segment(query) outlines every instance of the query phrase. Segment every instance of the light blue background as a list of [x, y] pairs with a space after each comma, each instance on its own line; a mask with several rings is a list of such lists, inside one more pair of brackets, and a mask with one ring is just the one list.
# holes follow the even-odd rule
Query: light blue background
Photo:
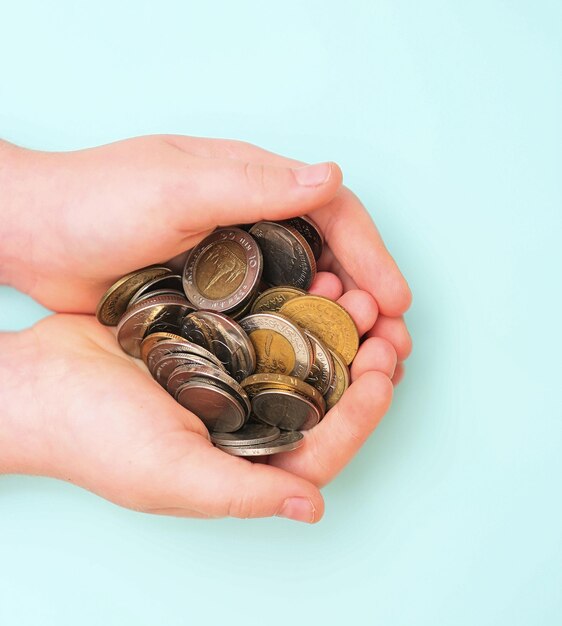
[[[0, 478], [0, 622], [1, 626], [129, 625], [227, 623], [299, 624], [480, 625], [560, 624], [562, 619], [560, 328], [561, 211], [562, 4], [554, 1], [413, 1], [281, 2], [105, 1], [88, 2], [0, 1], [0, 136], [30, 147], [68, 150], [144, 133], [161, 132], [240, 138], [307, 161], [337, 160], [348, 182], [369, 208], [410, 283], [416, 300], [407, 318], [416, 344], [407, 376], [386, 419], [353, 463], [326, 490], [326, 518], [314, 528], [279, 520], [205, 522], [152, 517], [125, 511], [75, 487], [46, 479], [15, 477]], [[45, 313], [22, 295], [0, 288], [0, 328], [22, 328]]]

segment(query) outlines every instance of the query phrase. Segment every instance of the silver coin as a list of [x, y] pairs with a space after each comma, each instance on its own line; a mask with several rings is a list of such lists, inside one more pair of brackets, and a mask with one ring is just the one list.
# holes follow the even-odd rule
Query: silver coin
[[153, 364], [152, 369], [149, 369], [154, 379], [163, 387], [167, 388], [168, 381], [171, 375], [179, 366], [188, 365], [196, 367], [206, 367], [210, 366], [215, 367], [212, 363], [198, 356], [188, 353], [171, 353], [161, 357], [158, 361]]
[[245, 410], [235, 398], [227, 392], [220, 388], [199, 379], [184, 383], [178, 390], [176, 397], [178, 403], [191, 411], [201, 419], [209, 431], [231, 432], [239, 429], [243, 426], [246, 419]]
[[264, 423], [276, 426], [284, 430], [307, 430], [315, 426], [321, 420], [322, 416], [320, 409], [314, 402], [295, 392], [277, 389], [268, 389], [255, 394], [251, 400], [252, 410], [256, 418]]
[[271, 455], [294, 450], [300, 447], [303, 441], [303, 434], [297, 431], [284, 431], [278, 438], [270, 442], [248, 446], [228, 446], [218, 445], [217, 447], [227, 453], [236, 456], [258, 456]]
[[172, 371], [167, 381], [166, 387], [168, 391], [172, 396], [176, 397], [179, 389], [182, 385], [196, 377], [201, 377], [216, 382], [237, 398], [244, 406], [248, 415], [249, 415], [251, 407], [249, 397], [243, 388], [230, 376], [217, 368], [200, 364], [191, 364], [187, 362]]
[[176, 290], [170, 289], [159, 289], [142, 295], [137, 299], [133, 302], [129, 303], [127, 308], [129, 309], [136, 304], [145, 301], [150, 298], [158, 296], [171, 296], [185, 298], [183, 291]]
[[255, 445], [269, 442], [279, 437], [281, 432], [277, 427], [255, 422], [248, 422], [243, 428], [235, 432], [229, 433], [224, 433], [216, 432], [211, 436], [211, 440], [215, 445], [232, 446], [240, 446]]
[[193, 248], [187, 258], [183, 274], [183, 287], [188, 299], [199, 309], [209, 309], [215, 311], [230, 311], [242, 307], [253, 295], [260, 280], [263, 266], [261, 250], [252, 236], [239, 228], [222, 228], [215, 231]]
[[322, 234], [319, 228], [313, 220], [307, 216], [303, 216], [286, 220], [284, 222], [295, 228], [306, 240], [310, 246], [316, 260], [318, 261], [323, 251], [324, 239]]
[[159, 295], [163, 292], [176, 292], [183, 296], [184, 296], [181, 276], [174, 274], [170, 274], [158, 277], [157, 277], [141, 286], [136, 292], [129, 302], [129, 307], [133, 306], [138, 301], [145, 296], [150, 293], [158, 294]]
[[216, 356], [235, 380], [240, 381], [255, 371], [256, 359], [254, 348], [252, 343], [240, 325], [225, 315], [211, 311], [195, 311], [184, 318], [181, 332], [182, 336], [204, 347]]
[[216, 366], [222, 370], [224, 367], [217, 357], [207, 350], [184, 339], [182, 341], [165, 339], [153, 345], [147, 356], [147, 366], [149, 371], [153, 371], [158, 361], [163, 357], [169, 354], [174, 354], [181, 353], [195, 355], [203, 359], [210, 364]]
[[117, 327], [117, 339], [124, 351], [137, 358], [140, 356], [140, 344], [146, 335], [157, 332], [168, 332], [179, 334], [183, 318], [194, 309], [184, 297], [170, 296], [155, 296], [137, 304], [125, 312]]
[[263, 280], [271, 286], [286, 285], [294, 286], [305, 290], [309, 288], [316, 274], [316, 262], [312, 250], [304, 237], [295, 229], [289, 225], [264, 221], [256, 224], [250, 229], [250, 233], [257, 241], [262, 251], [263, 257]]
[[309, 376], [304, 380], [313, 386], [323, 395], [327, 393], [333, 380], [334, 374], [334, 364], [333, 359], [329, 350], [322, 341], [309, 331], [305, 329], [305, 333], [313, 348], [314, 354], [314, 358], [311, 370]]
[[314, 357], [313, 349], [310, 342], [302, 330], [293, 322], [287, 318], [277, 313], [254, 313], [240, 320], [239, 324], [249, 337], [253, 344], [256, 355], [256, 365], [255, 372], [260, 373], [269, 373], [273, 372], [287, 375], [291, 375], [304, 380], [310, 373]]

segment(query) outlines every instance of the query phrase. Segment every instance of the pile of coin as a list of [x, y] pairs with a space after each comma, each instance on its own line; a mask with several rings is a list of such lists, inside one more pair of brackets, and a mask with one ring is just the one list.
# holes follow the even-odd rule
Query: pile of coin
[[165, 266], [153, 266], [130, 273], [115, 283], [101, 299], [96, 314], [102, 325], [117, 326], [117, 339], [124, 351], [136, 358], [142, 358], [153, 378], [183, 406], [199, 416], [209, 430], [213, 443], [230, 454], [241, 456], [267, 455], [295, 449], [302, 443], [302, 432], [318, 424], [327, 410], [335, 405], [349, 385], [349, 366], [358, 350], [359, 336], [353, 320], [342, 307], [328, 299], [306, 293], [316, 274], [316, 263], [322, 253], [323, 237], [311, 218], [303, 217], [280, 222], [265, 221], [240, 227], [218, 228], [187, 253], [182, 277]]

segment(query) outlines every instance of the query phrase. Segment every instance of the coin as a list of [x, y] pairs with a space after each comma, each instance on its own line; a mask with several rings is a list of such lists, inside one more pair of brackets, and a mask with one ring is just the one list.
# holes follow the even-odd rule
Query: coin
[[297, 431], [283, 431], [278, 438], [267, 443], [243, 446], [228, 446], [218, 445], [217, 447], [227, 453], [236, 456], [246, 456], [244, 457], [271, 455], [294, 450], [300, 447], [303, 441], [303, 434]]
[[256, 224], [250, 229], [250, 233], [257, 241], [263, 253], [263, 277], [265, 282], [272, 286], [287, 285], [294, 286], [305, 290], [309, 288], [316, 274], [316, 264], [313, 252], [306, 240], [293, 226], [277, 223], [264, 221]]
[[240, 325], [247, 334], [253, 344], [256, 355], [256, 366], [255, 370], [257, 373], [272, 372], [295, 376], [304, 380], [310, 372], [314, 356], [311, 344], [298, 326], [288, 319], [278, 314], [272, 313], [255, 313], [240, 320]]
[[311, 370], [309, 376], [304, 380], [313, 386], [323, 395], [327, 393], [334, 376], [334, 363], [329, 348], [312, 333], [306, 330], [305, 333], [313, 348], [314, 354], [314, 358]]
[[127, 307], [127, 311], [133, 306], [150, 298], [158, 296], [171, 296], [185, 298], [183, 291], [176, 290], [172, 289], [160, 289], [142, 294], [141, 296], [132, 300]]
[[287, 286], [279, 286], [270, 288], [258, 295], [251, 308], [251, 313], [272, 312], [278, 312], [284, 303], [289, 300], [302, 295], [306, 295], [307, 292], [299, 288]]
[[176, 397], [177, 402], [194, 413], [201, 419], [209, 431], [231, 432], [240, 429], [244, 424], [246, 417], [245, 411], [235, 398], [224, 390], [205, 381], [199, 379], [187, 382], [179, 388]]
[[323, 396], [311, 385], [293, 376], [287, 376], [282, 374], [268, 373], [261, 373], [252, 375], [243, 380], [240, 384], [251, 397], [263, 390], [274, 389], [285, 390], [298, 393], [313, 401], [318, 407], [323, 414], [325, 410], [325, 402]]
[[187, 382], [197, 377], [203, 377], [209, 382], [214, 382], [223, 388], [237, 399], [245, 408], [248, 416], [251, 408], [249, 398], [245, 390], [230, 376], [217, 368], [204, 365], [185, 363], [173, 370], [167, 381], [166, 387], [169, 393], [175, 397], [180, 387]]
[[125, 311], [130, 300], [138, 290], [142, 286], [153, 279], [164, 275], [171, 274], [171, 270], [165, 267], [155, 266], [141, 269], [130, 273], [121, 278], [108, 289], [101, 299], [96, 310], [96, 317], [103, 325], [113, 326], [117, 325]]
[[212, 352], [220, 361], [228, 372], [238, 381], [242, 380], [255, 370], [256, 362], [255, 350], [252, 343], [240, 325], [225, 315], [211, 311], [196, 311], [185, 317], [182, 326], [181, 335]]
[[135, 357], [140, 357], [140, 345], [145, 336], [154, 332], [173, 332], [178, 334], [183, 319], [186, 314], [194, 309], [185, 298], [170, 296], [156, 296], [137, 304], [127, 311], [120, 321], [117, 327], [117, 339], [124, 351]]
[[281, 432], [277, 427], [255, 422], [248, 422], [243, 428], [235, 432], [227, 433], [214, 432], [211, 436], [211, 440], [215, 445], [234, 446], [250, 446], [269, 442], [279, 437]]
[[[171, 340], [169, 339], [163, 340], [154, 345], [147, 355], [146, 363], [149, 370], [153, 371], [160, 359], [169, 354], [188, 354], [192, 356], [196, 356], [203, 360], [201, 364], [209, 364], [224, 370], [223, 364], [216, 358], [216, 356], [207, 350], [181, 337], [180, 340]], [[141, 347], [141, 355], [142, 353], [142, 345]]]
[[256, 418], [265, 423], [276, 426], [284, 430], [307, 430], [318, 424], [323, 415], [315, 403], [298, 393], [279, 389], [267, 389], [256, 394], [251, 398], [252, 411]]
[[224, 312], [242, 307], [254, 294], [262, 273], [262, 254], [259, 246], [251, 235], [238, 228], [221, 228], [209, 235], [192, 250], [187, 258], [183, 274], [183, 286], [188, 299], [198, 308]]
[[315, 295], [307, 295], [289, 301], [283, 305], [280, 312], [314, 334], [331, 349], [336, 351], [343, 356], [347, 364], [351, 363], [357, 352], [359, 344], [359, 337], [357, 329], [353, 320], [347, 311], [338, 304], [324, 297]]
[[135, 293], [128, 304], [129, 307], [136, 303], [141, 298], [151, 293], [170, 292], [174, 293], [179, 292], [179, 294], [183, 296], [183, 289], [181, 276], [174, 274], [164, 274], [164, 275], [157, 277], [141, 286]]
[[340, 399], [350, 384], [350, 374], [349, 369], [343, 357], [334, 351], [331, 351], [331, 355], [334, 363], [334, 375], [328, 390], [325, 395], [326, 405], [326, 410], [331, 409]]
[[313, 220], [307, 216], [303, 216], [286, 220], [284, 222], [295, 228], [306, 240], [310, 246], [316, 261], [318, 261], [323, 251], [324, 239], [322, 234], [319, 228]]
[[149, 370], [154, 378], [162, 387], [167, 388], [169, 379], [174, 371], [181, 366], [205, 367], [210, 366], [216, 367], [205, 359], [188, 353], [171, 353], [163, 355], [158, 361], [153, 359], [149, 366]]
[[141, 343], [140, 355], [142, 360], [146, 363], [148, 354], [154, 345], [159, 342], [167, 339], [177, 341], [188, 341], [179, 335], [173, 333], [161, 332], [155, 332], [157, 333], [152, 333], [145, 336]]

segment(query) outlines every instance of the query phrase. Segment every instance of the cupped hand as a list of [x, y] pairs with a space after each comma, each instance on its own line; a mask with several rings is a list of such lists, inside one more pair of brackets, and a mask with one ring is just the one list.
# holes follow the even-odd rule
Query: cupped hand
[[312, 166], [276, 155], [244, 142], [167, 135], [140, 137], [77, 152], [51, 153], [17, 149], [12, 150], [10, 178], [18, 183], [11, 197], [12, 213], [20, 216], [26, 227], [20, 224], [22, 267], [28, 268], [23, 287], [42, 304], [58, 312], [91, 313], [105, 289], [117, 278], [140, 267], [165, 261], [190, 248], [217, 226], [253, 222], [263, 219], [276, 220], [309, 213], [323, 230], [327, 244], [320, 267], [338, 273], [346, 289], [357, 287], [370, 293], [376, 298], [382, 314], [399, 317], [408, 307], [411, 299], [408, 286], [385, 247], [368, 213], [352, 193], [341, 186], [342, 173], [335, 163], [320, 163]]
[[[352, 367], [352, 384], [340, 401], [315, 428], [305, 433], [304, 443], [297, 451], [271, 456], [266, 463], [255, 463], [229, 455], [212, 446], [207, 430], [198, 418], [175, 402], [150, 376], [142, 363], [123, 353], [111, 329], [101, 326], [92, 316], [60, 314], [46, 318], [26, 333], [28, 348], [17, 352], [25, 355], [30, 369], [24, 376], [28, 382], [27, 411], [32, 423], [26, 426], [28, 439], [37, 442], [37, 449], [33, 451], [33, 471], [71, 481], [123, 506], [142, 511], [192, 517], [258, 517], [279, 515], [307, 522], [316, 522], [322, 517], [324, 507], [319, 488], [331, 480], [348, 462], [387, 410], [392, 396], [391, 378], [396, 364], [396, 354], [389, 342], [379, 338], [368, 339], [361, 347]], [[352, 315], [361, 332], [373, 327], [377, 314], [377, 306], [371, 295], [355, 289], [342, 295], [341, 283], [334, 275], [324, 274], [315, 283], [312, 291], [337, 299]]]

